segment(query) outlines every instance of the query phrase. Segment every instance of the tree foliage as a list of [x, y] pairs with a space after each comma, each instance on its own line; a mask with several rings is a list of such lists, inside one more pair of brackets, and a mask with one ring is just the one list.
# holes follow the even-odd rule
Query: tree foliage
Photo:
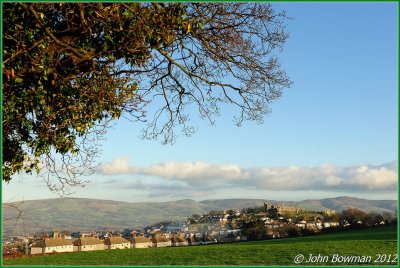
[[[245, 119], [261, 122], [269, 110], [269, 104], [280, 96], [283, 88], [290, 86], [291, 82], [281, 68], [274, 51], [281, 48], [288, 36], [284, 31], [285, 14], [276, 12], [269, 4], [262, 3], [20, 3], [3, 3], [3, 180], [10, 181], [13, 175], [20, 172], [35, 172], [47, 175], [48, 186], [55, 191], [65, 191], [65, 186], [81, 184], [77, 176], [93, 171], [98, 149], [97, 145], [110, 121], [123, 116], [131, 120], [145, 121], [144, 137], [154, 139], [161, 136], [163, 142], [173, 142], [178, 125], [186, 135], [192, 134], [195, 128], [189, 124], [189, 112], [196, 109], [201, 117], [213, 123], [223, 103], [232, 104], [238, 108], [238, 115], [235, 119], [239, 126]], [[147, 107], [152, 101], [157, 107], [156, 112], [146, 115]], [[55, 184], [49, 179], [54, 176], [58, 178]]]
[[343, 211], [341, 215], [342, 220], [344, 220], [348, 222], [348, 223], [352, 225], [356, 225], [359, 221], [360, 222], [364, 223], [365, 219], [368, 217], [368, 213], [365, 212], [365, 211], [355, 208], [350, 208], [348, 209]]

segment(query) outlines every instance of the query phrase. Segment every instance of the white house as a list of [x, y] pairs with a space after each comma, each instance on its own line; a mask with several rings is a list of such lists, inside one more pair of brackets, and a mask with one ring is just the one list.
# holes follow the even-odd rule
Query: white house
[[153, 244], [152, 240], [146, 237], [142, 236], [135, 236], [130, 239], [131, 244], [131, 248], [150, 248], [154, 245]]
[[171, 240], [170, 240], [165, 237], [161, 235], [156, 235], [151, 239], [153, 243], [153, 247], [167, 247], [172, 246], [172, 244]]
[[111, 237], [105, 238], [104, 243], [104, 248], [107, 249], [123, 249], [130, 248], [130, 241], [118, 236], [115, 237]]
[[32, 255], [37, 254], [52, 253], [69, 252], [73, 252], [73, 245], [71, 241], [69, 240], [58, 238], [44, 238], [44, 239], [34, 243], [31, 248], [31, 253]]
[[338, 227], [340, 225], [339, 222], [324, 222], [323, 224], [324, 228], [334, 227]]
[[199, 245], [205, 243], [201, 240], [203, 239], [201, 239], [195, 235], [193, 237], [189, 237], [187, 240], [189, 241], [190, 245]]
[[101, 240], [97, 238], [93, 237], [81, 237], [73, 242], [74, 247], [74, 251], [85, 251], [100, 250], [104, 250], [104, 242]]
[[295, 226], [300, 229], [305, 229], [306, 225], [307, 224], [301, 223], [296, 223]]
[[173, 245], [176, 246], [188, 246], [188, 241], [183, 237], [179, 235], [174, 235], [171, 239]]

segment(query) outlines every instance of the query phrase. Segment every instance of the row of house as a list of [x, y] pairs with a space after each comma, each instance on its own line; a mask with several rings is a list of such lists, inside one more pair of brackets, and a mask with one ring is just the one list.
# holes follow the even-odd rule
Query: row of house
[[126, 239], [122, 237], [109, 237], [102, 240], [96, 237], [81, 237], [73, 241], [67, 239], [63, 239], [59, 237], [53, 238], [45, 238], [39, 241], [35, 242], [31, 245], [31, 255], [40, 254], [52, 253], [73, 252], [82, 251], [105, 250], [117, 249], [140, 248], [162, 247], [195, 245], [215, 243], [215, 240], [210, 236], [206, 236], [203, 240], [195, 236], [186, 238], [179, 235], [175, 235], [170, 238], [168, 238], [162, 235], [156, 235], [152, 238], [148, 238], [144, 236], [136, 236], [129, 239]]
[[314, 222], [301, 221], [295, 224], [296, 227], [300, 229], [314, 229], [316, 228], [320, 230], [324, 228], [328, 228], [339, 227], [341, 223], [337, 222], [323, 222], [318, 220]]

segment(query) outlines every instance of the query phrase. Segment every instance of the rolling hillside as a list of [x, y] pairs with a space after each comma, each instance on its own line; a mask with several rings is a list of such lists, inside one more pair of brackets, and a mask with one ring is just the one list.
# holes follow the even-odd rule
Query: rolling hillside
[[[23, 223], [28, 232], [54, 229], [75, 231], [76, 230], [87, 231], [99, 229], [111, 229], [140, 228], [163, 220], [183, 220], [195, 213], [204, 214], [212, 210], [216, 210], [262, 206], [264, 202], [280, 204], [282, 201], [255, 199], [231, 199], [196, 201], [188, 199], [169, 202], [153, 202], [133, 203], [104, 200], [77, 198], [60, 198], [54, 199], [24, 201], [19, 207], [23, 211], [22, 219], [18, 221], [19, 225], [15, 226], [15, 221], [4, 221], [3, 226], [3, 232], [10, 235], [14, 229], [17, 234], [23, 227]], [[332, 198], [317, 200], [307, 200], [296, 202], [285, 201], [284, 204], [288, 206], [299, 206], [306, 209], [322, 211], [327, 208], [339, 211], [351, 207], [355, 207], [370, 212], [397, 212], [397, 200], [370, 200], [347, 197]], [[17, 212], [11, 208], [7, 204], [3, 204], [3, 218], [8, 218]]]

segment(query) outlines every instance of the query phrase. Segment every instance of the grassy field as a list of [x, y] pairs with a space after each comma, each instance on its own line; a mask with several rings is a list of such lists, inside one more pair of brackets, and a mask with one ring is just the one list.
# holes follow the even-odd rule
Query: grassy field
[[[378, 228], [359, 230], [313, 236], [262, 241], [207, 245], [183, 247], [115, 250], [69, 253], [10, 260], [4, 260], [3, 265], [120, 265], [214, 265], [294, 265], [294, 258], [299, 254], [303, 254], [305, 258], [302, 264], [307, 265], [334, 265], [357, 264], [354, 260], [346, 263], [340, 262], [332, 263], [332, 259], [335, 253], [341, 256], [371, 256], [371, 262], [365, 263], [371, 265], [393, 265], [397, 263], [383, 262], [373, 263], [378, 254], [392, 254], [397, 254], [397, 226], [386, 226]], [[320, 256], [320, 262], [307, 263], [311, 253], [316, 259]]]

